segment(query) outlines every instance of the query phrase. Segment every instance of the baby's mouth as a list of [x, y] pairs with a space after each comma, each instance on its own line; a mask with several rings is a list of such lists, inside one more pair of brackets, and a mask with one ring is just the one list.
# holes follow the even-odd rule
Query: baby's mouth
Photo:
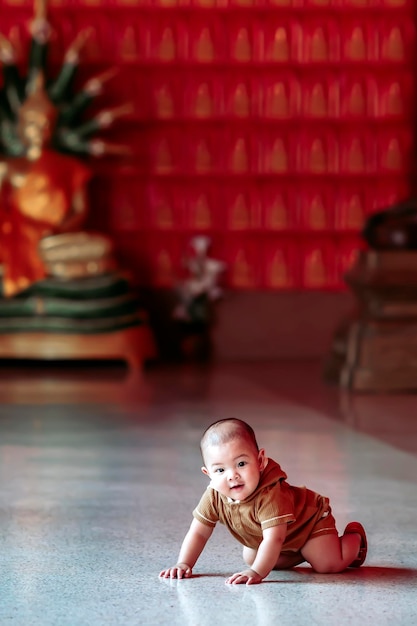
[[232, 490], [238, 490], [244, 487], [244, 484], [237, 484], [239, 485], [234, 485], [229, 488]]

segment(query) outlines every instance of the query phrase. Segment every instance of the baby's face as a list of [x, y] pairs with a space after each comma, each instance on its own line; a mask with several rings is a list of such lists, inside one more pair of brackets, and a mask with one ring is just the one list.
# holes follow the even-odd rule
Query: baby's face
[[204, 458], [206, 465], [201, 469], [211, 480], [211, 486], [221, 494], [234, 500], [242, 501], [251, 495], [258, 486], [261, 472], [266, 464], [265, 454], [263, 449], [258, 452], [253, 444], [243, 438], [237, 438], [224, 444], [207, 446], [204, 451]]

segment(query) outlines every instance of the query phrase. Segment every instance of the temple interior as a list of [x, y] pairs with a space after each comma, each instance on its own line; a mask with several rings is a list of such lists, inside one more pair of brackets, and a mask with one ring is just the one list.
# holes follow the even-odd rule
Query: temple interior
[[[417, 371], [416, 35], [414, 2], [407, 0], [197, 0], [0, 0], [0, 624], [18, 626], [287, 626], [334, 625], [416, 626], [417, 622], [417, 442], [416, 411]], [[241, 546], [219, 524], [187, 580], [160, 578], [159, 573], [177, 562], [179, 548], [208, 479], [201, 471], [200, 438], [209, 423], [232, 416], [250, 423], [265, 454], [280, 463], [292, 485], [305, 485], [329, 498], [340, 536], [350, 521], [361, 522], [368, 536], [368, 555], [362, 566], [334, 574], [318, 574], [305, 562], [286, 570], [274, 570], [258, 585], [227, 585], [226, 578], [243, 567]]]

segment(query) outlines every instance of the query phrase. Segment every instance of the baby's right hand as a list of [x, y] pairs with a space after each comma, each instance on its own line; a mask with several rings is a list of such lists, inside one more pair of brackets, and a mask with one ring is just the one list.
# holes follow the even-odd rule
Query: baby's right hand
[[192, 576], [192, 568], [188, 564], [184, 563], [177, 563], [176, 565], [160, 572], [159, 577], [175, 579], [176, 578], [180, 579], [184, 578], [188, 578]]

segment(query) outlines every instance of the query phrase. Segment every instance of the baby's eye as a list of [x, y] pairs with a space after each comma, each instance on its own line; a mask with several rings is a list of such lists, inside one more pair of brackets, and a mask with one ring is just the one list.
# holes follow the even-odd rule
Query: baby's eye
[[247, 464], [246, 463], [245, 461], [241, 461], [238, 463], [238, 467], [243, 467]]
[[224, 469], [222, 468], [218, 468], [214, 471], [217, 473], [223, 473], [224, 471]]

